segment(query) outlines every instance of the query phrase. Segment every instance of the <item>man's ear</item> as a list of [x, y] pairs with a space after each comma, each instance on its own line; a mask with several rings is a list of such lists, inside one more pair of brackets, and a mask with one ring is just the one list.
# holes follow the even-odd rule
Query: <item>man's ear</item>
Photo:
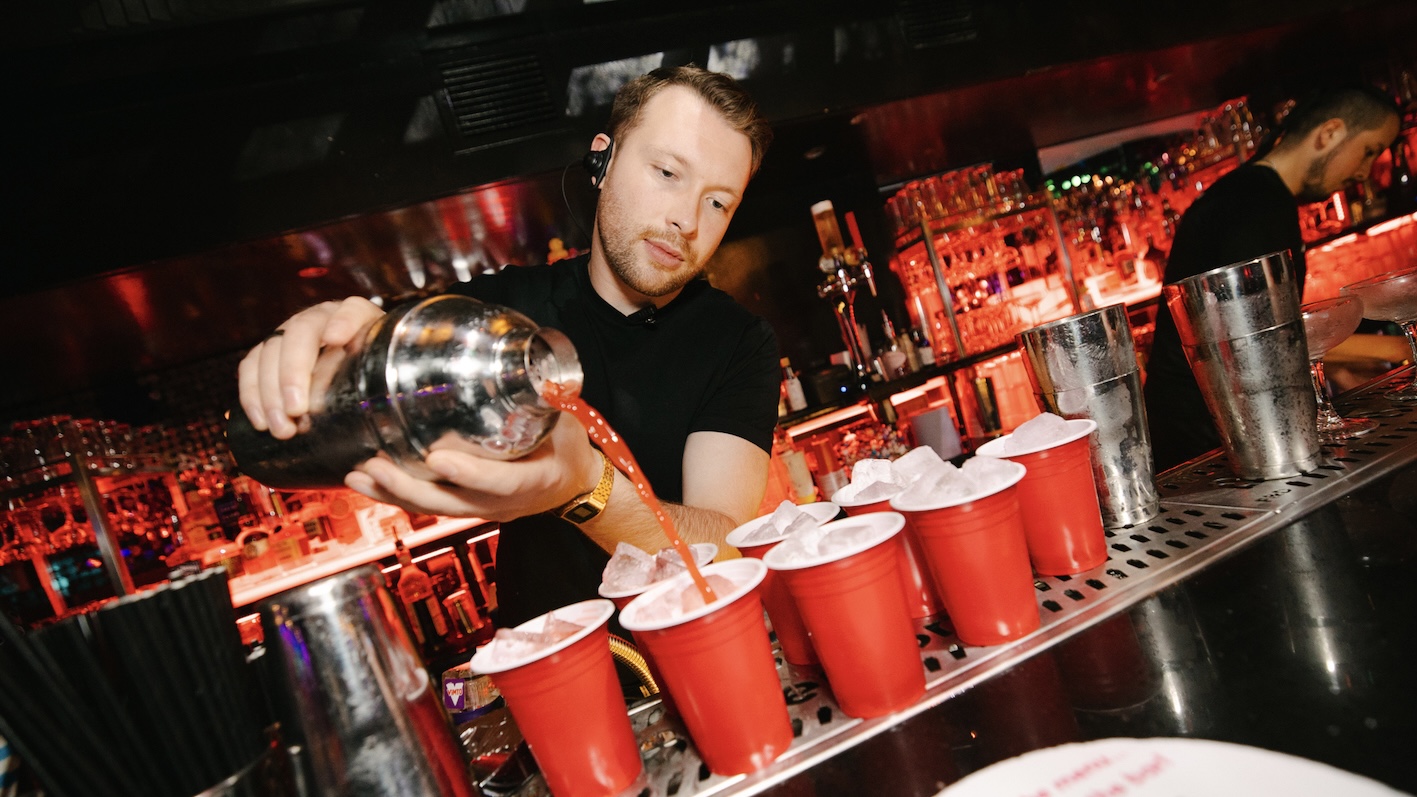
[[593, 186], [598, 189], [602, 188], [614, 151], [613, 140], [606, 133], [598, 133], [592, 141], [591, 146], [584, 160], [584, 165], [590, 176], [590, 181]]
[[1344, 140], [1348, 133], [1346, 123], [1341, 118], [1332, 118], [1324, 122], [1316, 128], [1311, 139], [1314, 149], [1319, 153], [1325, 153]]

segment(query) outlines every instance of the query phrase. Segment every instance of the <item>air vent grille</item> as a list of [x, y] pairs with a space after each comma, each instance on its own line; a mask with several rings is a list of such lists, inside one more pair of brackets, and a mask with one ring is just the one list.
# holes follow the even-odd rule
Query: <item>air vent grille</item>
[[78, 22], [78, 33], [105, 33], [148, 29], [152, 26], [181, 26], [230, 19], [248, 19], [274, 14], [288, 14], [293, 11], [331, 5], [327, 0], [246, 0], [240, 4], [213, 0], [189, 0], [182, 2], [167, 0], [68, 0], [69, 10], [59, 12]]
[[539, 58], [533, 54], [471, 56], [445, 61], [439, 66], [441, 93], [449, 121], [459, 139], [472, 140], [514, 129], [537, 126], [555, 120], [557, 116]]
[[978, 21], [973, 0], [903, 0], [899, 14], [907, 43], [916, 50], [958, 44], [979, 39]]

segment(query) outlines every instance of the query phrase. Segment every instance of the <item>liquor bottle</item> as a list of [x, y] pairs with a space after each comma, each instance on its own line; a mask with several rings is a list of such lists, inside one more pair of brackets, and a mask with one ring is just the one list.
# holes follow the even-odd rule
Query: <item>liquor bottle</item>
[[889, 380], [897, 378], [912, 370], [910, 366], [908, 353], [902, 349], [892, 321], [888, 313], [882, 309], [883, 330], [885, 343], [879, 354], [878, 361], [881, 365], [883, 378]]
[[1156, 246], [1153, 235], [1148, 233], [1145, 247], [1136, 260], [1135, 267], [1138, 281], [1157, 282], [1161, 281], [1164, 268], [1164, 256]]
[[1180, 215], [1172, 207], [1167, 198], [1162, 198], [1162, 224], [1163, 236], [1168, 240], [1174, 238], [1176, 231], [1176, 227], [1180, 220]]
[[896, 341], [899, 350], [905, 354], [907, 366], [910, 372], [915, 372], [920, 370], [924, 364], [920, 357], [919, 352], [909, 332], [902, 332], [897, 335]]
[[883, 328], [885, 333], [885, 338], [892, 347], [895, 343], [896, 338], [894, 325], [888, 313], [882, 309]]
[[924, 331], [917, 327], [913, 327], [910, 331], [910, 335], [916, 349], [918, 357], [922, 366], [930, 366], [935, 364], [935, 358], [933, 349], [933, 345], [930, 338]]
[[805, 409], [807, 403], [800, 380], [792, 369], [789, 358], [784, 357], [779, 360], [782, 369], [783, 383], [789, 411], [794, 412]]
[[781, 426], [774, 430], [773, 458], [781, 462], [785, 467], [787, 481], [796, 503], [806, 503], [816, 500], [817, 492], [810, 468], [803, 452], [797, 449], [790, 436]]
[[395, 540], [396, 556], [401, 566], [396, 590], [405, 609], [410, 626], [421, 649], [425, 651], [440, 651], [448, 631], [447, 621], [441, 604], [434, 591], [430, 577], [413, 561], [410, 553], [400, 538]]

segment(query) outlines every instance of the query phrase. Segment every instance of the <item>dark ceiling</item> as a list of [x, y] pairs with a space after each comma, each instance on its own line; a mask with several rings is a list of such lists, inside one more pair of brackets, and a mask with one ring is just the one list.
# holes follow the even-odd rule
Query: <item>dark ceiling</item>
[[0, 7], [0, 66], [27, 79], [11, 92], [12, 126], [3, 190], [12, 230], [0, 242], [0, 367], [36, 378], [11, 381], [0, 394], [4, 407], [249, 345], [296, 307], [354, 292], [392, 297], [435, 288], [485, 264], [542, 261], [551, 236], [582, 247], [592, 200], [572, 168], [566, 205], [560, 180], [602, 122], [613, 87], [647, 65], [693, 61], [740, 73], [773, 122], [779, 137], [729, 234], [739, 239], [810, 227], [806, 207], [822, 197], [859, 214], [872, 251], [889, 249], [879, 221], [880, 185], [984, 160], [1037, 170], [1037, 148], [1199, 109], [1248, 93], [1263, 108], [1322, 76], [1386, 80], [1392, 64], [1417, 63], [1417, 3], [1281, 0], [1234, 4], [953, 0], [712, 2], [517, 0], [13, 0]]

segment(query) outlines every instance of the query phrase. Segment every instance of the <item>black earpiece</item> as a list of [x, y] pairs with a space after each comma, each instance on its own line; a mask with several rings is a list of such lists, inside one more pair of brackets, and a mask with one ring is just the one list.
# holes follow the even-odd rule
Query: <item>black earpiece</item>
[[614, 147], [612, 139], [604, 150], [591, 150], [584, 156], [583, 165], [590, 176], [593, 187], [600, 188], [605, 177]]

